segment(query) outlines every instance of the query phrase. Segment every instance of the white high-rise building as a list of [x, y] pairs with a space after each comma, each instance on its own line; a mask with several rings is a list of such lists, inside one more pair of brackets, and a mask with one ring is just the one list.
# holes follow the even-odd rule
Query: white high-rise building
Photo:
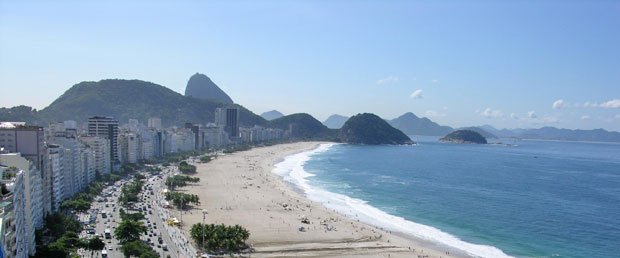
[[189, 129], [182, 128], [184, 129], [178, 129], [170, 135], [170, 152], [178, 152], [191, 151], [195, 149], [195, 136], [193, 132]]
[[[16, 171], [16, 173], [10, 172], [15, 175], [12, 190], [14, 194], [13, 205], [14, 207], [16, 232], [19, 236], [15, 237], [18, 253], [23, 254], [16, 257], [27, 257], [36, 254], [35, 229], [43, 227], [42, 188], [41, 175], [34, 163], [24, 158], [18, 153], [9, 153], [7, 154], [0, 154], [0, 171], [3, 167], [6, 172], [7, 169]], [[3, 178], [10, 178], [11, 176], [7, 174], [6, 177], [3, 171]]]
[[137, 136], [136, 133], [130, 132], [122, 132], [119, 136], [119, 141], [121, 157], [121, 161], [124, 163], [130, 163], [134, 164], [138, 162], [141, 158], [142, 151], [141, 150], [141, 137]]
[[224, 128], [221, 126], [217, 126], [216, 124], [210, 123], [209, 122], [204, 129], [205, 133], [204, 140], [209, 147], [219, 147], [227, 145], [229, 143], [228, 136], [224, 131]]
[[87, 136], [89, 137], [80, 137], [79, 140], [89, 147], [94, 159], [91, 163], [94, 163], [94, 168], [95, 174], [102, 175], [108, 174], [111, 172], [110, 161], [110, 153], [109, 142], [106, 138]]
[[49, 173], [44, 180], [50, 186], [50, 194], [51, 208], [53, 212], [57, 211], [60, 207], [60, 205], [65, 198], [65, 184], [64, 171], [65, 173], [64, 164], [64, 159], [65, 149], [58, 145], [50, 144], [46, 147], [48, 151], [46, 156], [47, 160], [46, 168]]

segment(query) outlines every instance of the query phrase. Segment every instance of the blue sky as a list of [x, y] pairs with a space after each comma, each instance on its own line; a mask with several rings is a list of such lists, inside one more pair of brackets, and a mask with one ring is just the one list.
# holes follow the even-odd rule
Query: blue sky
[[553, 126], [567, 128], [620, 130], [620, 1], [389, 1], [149, 1], [0, 1], [0, 83], [2, 95], [0, 106], [7, 107], [23, 104], [42, 109], [75, 83], [109, 78], [140, 79], [160, 84], [182, 94], [188, 78], [196, 72], [207, 74], [237, 102], [258, 113], [274, 109], [286, 113], [307, 112], [322, 120], [331, 114], [353, 115], [362, 112], [372, 112], [389, 119], [410, 111], [451, 127], [488, 124], [501, 128]]

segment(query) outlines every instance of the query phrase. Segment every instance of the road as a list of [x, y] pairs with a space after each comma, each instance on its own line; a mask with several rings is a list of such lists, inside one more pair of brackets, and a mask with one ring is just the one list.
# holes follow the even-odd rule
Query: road
[[[190, 258], [195, 257], [196, 252], [188, 240], [180, 231], [177, 227], [167, 225], [166, 220], [171, 217], [169, 211], [162, 207], [165, 200], [162, 191], [165, 187], [164, 184], [166, 177], [174, 173], [179, 173], [174, 168], [167, 168], [160, 176], [152, 176], [147, 173], [142, 173], [148, 177], [139, 196], [139, 202], [134, 204], [133, 209], [123, 208], [126, 212], [131, 213], [139, 211], [145, 215], [145, 220], [143, 221], [147, 227], [147, 233], [141, 236], [141, 240], [150, 245], [161, 257], [180, 258]], [[123, 179], [113, 186], [109, 186], [104, 189], [101, 194], [96, 197], [89, 211], [83, 214], [79, 214], [79, 219], [87, 224], [94, 221], [93, 225], [85, 225], [85, 230], [81, 233], [81, 237], [93, 237], [97, 234], [105, 241], [107, 256], [113, 258], [123, 258], [120, 244], [114, 236], [114, 230], [121, 220], [120, 217], [118, 200], [122, 185], [130, 183], [130, 180]], [[80, 257], [102, 257], [100, 252], [91, 253], [80, 249], [78, 253]], [[112, 233], [111, 239], [104, 239], [104, 230], [109, 228]], [[87, 231], [91, 228], [95, 230], [93, 235]], [[103, 210], [107, 214], [105, 219], [102, 215]], [[97, 220], [93, 221], [90, 218], [95, 215]], [[158, 242], [161, 236], [162, 242]], [[166, 246], [168, 250], [164, 250]]]

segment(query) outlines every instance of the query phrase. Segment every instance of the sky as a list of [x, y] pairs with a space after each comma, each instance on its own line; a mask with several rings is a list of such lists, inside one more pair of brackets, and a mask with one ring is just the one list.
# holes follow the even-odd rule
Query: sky
[[206, 74], [238, 103], [259, 114], [274, 109], [286, 114], [306, 112], [322, 121], [332, 114], [353, 115], [369, 111], [389, 120], [409, 111], [442, 124], [457, 127], [489, 124], [499, 128], [535, 128], [546, 126], [574, 129], [603, 128], [620, 132], [620, 1], [242, 1], [0, 1], [0, 108], [26, 104], [41, 110], [76, 83], [112, 78], [145, 80], [162, 85], [182, 94], [190, 76], [197, 72]]

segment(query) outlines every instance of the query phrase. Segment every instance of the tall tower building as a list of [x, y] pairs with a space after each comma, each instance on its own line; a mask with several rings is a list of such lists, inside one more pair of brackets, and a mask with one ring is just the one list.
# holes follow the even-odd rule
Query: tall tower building
[[234, 138], [239, 138], [239, 108], [232, 106], [230, 107], [217, 108], [215, 112], [215, 122], [217, 126], [223, 127], [225, 132], [228, 133], [229, 137]]
[[111, 166], [113, 170], [116, 170], [120, 164], [120, 160], [118, 146], [118, 129], [119, 125], [118, 121], [110, 117], [104, 117], [97, 116], [89, 118], [88, 123], [88, 135], [102, 137], [108, 139], [110, 143], [110, 156]]

